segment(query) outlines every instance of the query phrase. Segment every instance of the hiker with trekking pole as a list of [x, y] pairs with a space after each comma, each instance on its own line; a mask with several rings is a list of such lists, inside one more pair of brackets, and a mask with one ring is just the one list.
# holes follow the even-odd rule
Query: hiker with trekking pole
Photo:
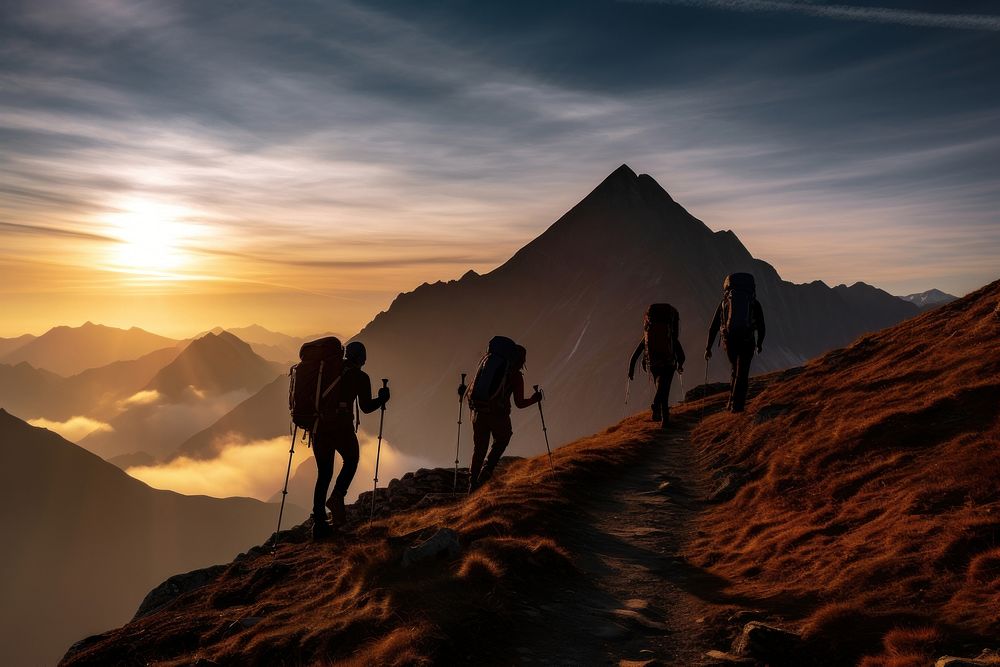
[[461, 380], [457, 390], [459, 407], [458, 411], [456, 453], [456, 457], [454, 462], [455, 466], [453, 489], [453, 493], [457, 493], [458, 487], [457, 488], [459, 466], [460, 462], [460, 454], [461, 432], [463, 404], [467, 390], [466, 380], [467, 374], [461, 372]]
[[650, 304], [645, 313], [643, 327], [643, 335], [630, 359], [628, 370], [628, 380], [633, 381], [636, 361], [642, 356], [642, 369], [651, 374], [655, 384], [655, 392], [651, 408], [651, 420], [666, 428], [669, 422], [669, 395], [674, 371], [682, 376], [685, 359], [685, 355], [679, 339], [679, 312], [668, 303]]
[[[354, 341], [343, 348], [338, 338], [326, 337], [303, 345], [300, 351], [300, 363], [292, 367], [289, 401], [293, 424], [297, 430], [304, 431], [313, 449], [318, 471], [314, 493], [312, 514], [314, 539], [332, 535], [333, 528], [346, 522], [344, 498], [357, 470], [359, 459], [359, 445], [354, 426], [355, 417], [353, 409], [356, 400], [361, 412], [368, 414], [384, 407], [391, 396], [385, 385], [372, 398], [370, 377], [361, 369], [367, 361], [364, 344]], [[332, 479], [336, 452], [341, 455], [343, 463], [332, 492], [326, 497]], [[327, 508], [331, 514], [332, 525], [327, 520]]]
[[750, 367], [754, 352], [760, 353], [765, 335], [765, 325], [762, 307], [756, 297], [754, 277], [748, 273], [734, 273], [726, 277], [723, 287], [723, 297], [717, 309], [711, 324], [705, 351], [706, 363], [711, 358], [713, 344], [717, 334], [721, 331], [720, 344], [724, 346], [731, 366], [731, 387], [727, 410], [736, 413], [742, 412], [745, 405]]
[[[376, 493], [378, 486], [378, 472], [380, 460], [380, 454], [383, 432], [385, 409], [384, 401], [380, 409], [380, 414], [379, 429], [377, 439], [377, 449], [375, 466], [374, 471], [372, 501], [369, 523], [373, 522], [375, 510]], [[382, 378], [382, 389], [380, 389], [380, 396], [383, 389], [388, 395], [388, 384], [389, 380], [386, 378]]]
[[537, 391], [529, 398], [524, 398], [524, 382], [522, 371], [526, 362], [526, 349], [507, 337], [496, 336], [490, 340], [486, 354], [482, 359], [467, 394], [472, 415], [474, 449], [470, 467], [469, 493], [474, 492], [491, 478], [513, 434], [510, 414], [512, 398], [517, 408], [523, 409], [540, 402], [542, 397], [541, 392]]

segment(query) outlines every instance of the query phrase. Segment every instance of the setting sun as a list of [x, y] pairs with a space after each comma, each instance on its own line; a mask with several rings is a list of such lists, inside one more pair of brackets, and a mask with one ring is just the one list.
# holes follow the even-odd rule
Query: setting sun
[[180, 277], [169, 272], [188, 266], [192, 261], [190, 249], [185, 246], [199, 231], [197, 226], [183, 220], [190, 213], [183, 208], [149, 200], [134, 199], [121, 203], [107, 219], [110, 224], [110, 235], [121, 241], [112, 248], [110, 263], [115, 270], [168, 279]]

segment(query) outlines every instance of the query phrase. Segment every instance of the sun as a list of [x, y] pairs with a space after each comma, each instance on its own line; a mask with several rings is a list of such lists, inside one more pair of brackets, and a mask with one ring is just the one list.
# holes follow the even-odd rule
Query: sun
[[118, 241], [114, 246], [110, 260], [113, 267], [132, 273], [168, 278], [174, 277], [170, 272], [183, 268], [191, 262], [191, 252], [185, 246], [194, 234], [195, 226], [185, 221], [188, 212], [183, 208], [150, 200], [132, 199], [119, 204], [114, 212], [107, 216], [110, 235]]

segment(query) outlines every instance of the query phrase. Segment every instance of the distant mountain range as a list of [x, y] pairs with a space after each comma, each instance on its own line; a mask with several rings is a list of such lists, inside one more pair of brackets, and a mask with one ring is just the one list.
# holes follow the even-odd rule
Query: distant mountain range
[[274, 528], [277, 507], [246, 498], [220, 499], [184, 496], [171, 492], [154, 490], [92, 454], [49, 431], [32, 427], [0, 408], [0, 502], [7, 547], [0, 552], [0, 589], [4, 593], [0, 614], [0, 638], [5, 665], [54, 664], [70, 644], [86, 636], [129, 621], [149, 589], [168, 576], [232, 559], [240, 551], [265, 540]]
[[[548, 390], [545, 415], [554, 444], [593, 432], [622, 418], [627, 361], [642, 333], [642, 316], [649, 302], [670, 302], [681, 314], [681, 340], [687, 352], [687, 387], [705, 381], [705, 363], [702, 359], [709, 323], [719, 302], [724, 276], [735, 271], [753, 272], [768, 323], [764, 354], [754, 360], [754, 373], [794, 366], [827, 350], [845, 344], [861, 333], [886, 327], [918, 313], [918, 307], [864, 283], [831, 288], [821, 282], [798, 285], [782, 280], [772, 266], [751, 256], [732, 231], [714, 232], [679, 205], [650, 175], [638, 176], [624, 164], [547, 230], [488, 275], [469, 272], [458, 281], [423, 285], [399, 297], [356, 336], [367, 345], [370, 375], [390, 378], [394, 396], [384, 426], [400, 450], [449, 459], [454, 456], [456, 389], [460, 372], [473, 373], [490, 337], [507, 334], [528, 348], [526, 383], [540, 383]], [[511, 454], [538, 452], [544, 446], [536, 409], [516, 413]], [[640, 373], [628, 411], [643, 409], [648, 393]], [[728, 379], [729, 369], [721, 352], [712, 359], [709, 379]], [[467, 439], [463, 457], [469, 456]]]
[[178, 445], [213, 422], [274, 379], [285, 369], [283, 365], [267, 361], [255, 354], [249, 345], [229, 332], [217, 334], [209, 333], [194, 341], [173, 361], [161, 369], [133, 398], [133, 404], [109, 422], [112, 429], [94, 432], [79, 442], [82, 446], [106, 458], [137, 452], [145, 452], [158, 459], [170, 456]]
[[42, 368], [63, 376], [70, 376], [91, 368], [101, 367], [114, 362], [135, 359], [156, 350], [177, 345], [179, 341], [150, 333], [136, 327], [124, 330], [88, 322], [79, 327], [58, 326], [37, 337], [15, 347], [0, 356], [0, 364], [15, 365], [24, 361], [36, 368]]
[[935, 307], [949, 303], [958, 299], [956, 296], [949, 294], [937, 289], [932, 289], [927, 291], [899, 297], [900, 299], [914, 304], [923, 309]]

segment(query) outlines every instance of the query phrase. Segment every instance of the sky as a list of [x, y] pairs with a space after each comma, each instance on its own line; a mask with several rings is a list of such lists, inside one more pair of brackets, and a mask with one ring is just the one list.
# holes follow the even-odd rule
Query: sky
[[7, 0], [0, 12], [0, 337], [42, 332], [53, 325], [93, 321], [183, 337], [212, 327], [257, 324], [296, 335], [329, 330], [351, 336], [401, 292], [428, 282], [491, 270], [540, 233], [623, 162], [655, 179], [712, 229], [733, 229], [751, 252], [794, 282], [872, 283], [899, 295], [937, 287], [960, 296], [998, 277], [1000, 222], [1000, 10], [991, 2], [843, 2], [747, 0], [463, 2]]

